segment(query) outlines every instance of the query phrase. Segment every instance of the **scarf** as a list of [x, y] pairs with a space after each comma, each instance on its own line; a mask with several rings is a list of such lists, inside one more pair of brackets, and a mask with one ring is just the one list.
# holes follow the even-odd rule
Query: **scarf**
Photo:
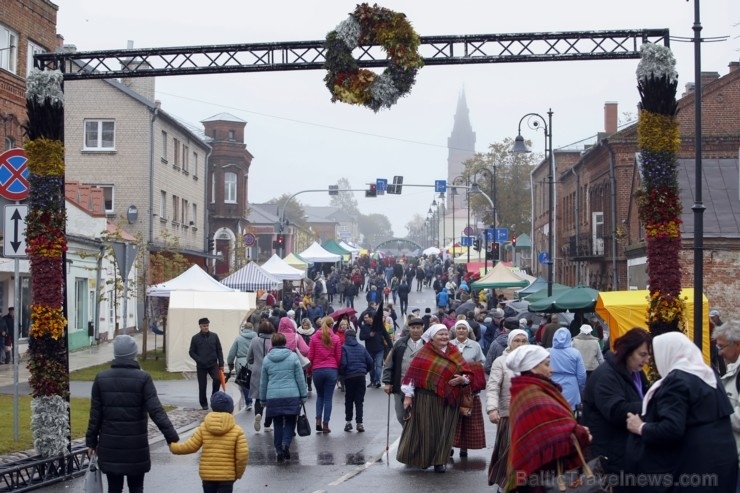
[[414, 387], [426, 390], [434, 393], [443, 400], [444, 404], [450, 406], [459, 406], [461, 386], [451, 386], [447, 383], [457, 374], [466, 374], [471, 375], [471, 371], [459, 350], [449, 342], [444, 352], [435, 348], [431, 342], [423, 346], [416, 354], [412, 360], [403, 380], [404, 386], [413, 382]]
[[[570, 405], [562, 394], [559, 386], [547, 378], [531, 375], [514, 376], [511, 381], [510, 430], [511, 445], [509, 451], [507, 470], [509, 474], [504, 491], [511, 491], [524, 484], [527, 477], [536, 473], [559, 458], [565, 458], [570, 455], [574, 449], [571, 438], [577, 424], [573, 416]], [[566, 460], [564, 464], [566, 470], [577, 465], [577, 459], [572, 463]]]

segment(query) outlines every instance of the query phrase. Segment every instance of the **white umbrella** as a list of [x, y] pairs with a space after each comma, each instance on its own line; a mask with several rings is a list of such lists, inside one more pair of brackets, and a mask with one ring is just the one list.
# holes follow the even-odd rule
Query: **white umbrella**
[[439, 249], [435, 247], [428, 247], [427, 249], [423, 250], [423, 252], [422, 253], [426, 255], [438, 255], [441, 253], [440, 249]]

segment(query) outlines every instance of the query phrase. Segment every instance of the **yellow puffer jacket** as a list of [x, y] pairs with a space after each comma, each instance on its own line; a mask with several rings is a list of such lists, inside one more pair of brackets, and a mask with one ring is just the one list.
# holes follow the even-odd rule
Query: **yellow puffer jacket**
[[234, 481], [242, 477], [248, 461], [249, 451], [245, 435], [242, 428], [236, 424], [232, 414], [221, 412], [210, 412], [205, 418], [203, 423], [196, 429], [192, 437], [183, 443], [170, 443], [170, 449], [172, 453], [180, 455], [193, 453], [203, 447], [199, 469], [200, 479], [207, 481]]

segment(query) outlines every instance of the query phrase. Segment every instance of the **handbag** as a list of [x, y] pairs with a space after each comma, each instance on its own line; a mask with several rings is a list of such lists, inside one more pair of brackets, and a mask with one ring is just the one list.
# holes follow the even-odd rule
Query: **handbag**
[[[576, 437], [571, 435], [577, 453], [582, 466], [583, 472], [581, 473], [579, 469], [564, 471], [562, 458], [557, 460], [557, 475], [554, 481], [548, 481], [544, 486], [546, 493], [612, 493], [612, 488], [607, 483], [607, 479], [601, 467], [601, 457], [598, 457], [589, 462], [586, 461], [580, 445]], [[592, 465], [598, 467], [601, 472], [595, 473]]]
[[306, 416], [305, 404], [302, 403], [303, 414], [300, 414], [297, 418], [296, 426], [297, 430], [297, 434], [302, 437], [311, 435], [311, 427], [307, 415]]
[[466, 386], [462, 388], [461, 394], [461, 398], [459, 407], [459, 411], [460, 415], [465, 416], [471, 416], [474, 404], [474, 400], [470, 386]]
[[250, 387], [252, 371], [248, 368], [247, 364], [240, 367], [240, 368], [235, 379], [236, 384], [242, 387]]
[[298, 358], [300, 364], [302, 368], [305, 368], [311, 364], [310, 360], [299, 351], [297, 347], [294, 351]]
[[103, 482], [102, 473], [98, 466], [98, 458], [97, 453], [94, 453], [90, 458], [87, 471], [85, 475], [84, 486], [84, 493], [103, 493]]

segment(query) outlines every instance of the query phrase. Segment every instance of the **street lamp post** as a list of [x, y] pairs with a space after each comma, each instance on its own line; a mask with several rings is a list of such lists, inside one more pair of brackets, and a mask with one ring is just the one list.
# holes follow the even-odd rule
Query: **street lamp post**
[[[497, 243], [496, 230], [496, 188], [495, 184], [496, 180], [496, 167], [494, 163], [491, 171], [487, 168], [480, 168], [479, 172], [485, 171], [485, 172], [489, 173], [489, 184], [491, 192], [490, 197], [491, 197], [492, 215], [493, 213], [492, 225], [493, 235], [494, 233], [493, 243]], [[487, 256], [485, 256], [484, 271], [487, 274]], [[492, 256], [492, 266], [494, 268], [496, 260]], [[486, 239], [486, 250], [488, 250], [488, 243]]]
[[552, 144], [552, 118], [553, 112], [549, 108], [547, 120], [538, 113], [529, 113], [524, 115], [520, 120], [518, 126], [518, 134], [515, 140], [512, 152], [517, 153], [523, 153], [530, 152], [525, 143], [521, 133], [521, 125], [524, 120], [528, 118], [528, 124], [530, 128], [539, 129], [541, 124], [545, 134], [545, 155], [548, 162], [548, 234], [547, 281], [548, 297], [552, 295], [553, 275], [554, 238], [553, 223], [554, 195], [554, 154]]

